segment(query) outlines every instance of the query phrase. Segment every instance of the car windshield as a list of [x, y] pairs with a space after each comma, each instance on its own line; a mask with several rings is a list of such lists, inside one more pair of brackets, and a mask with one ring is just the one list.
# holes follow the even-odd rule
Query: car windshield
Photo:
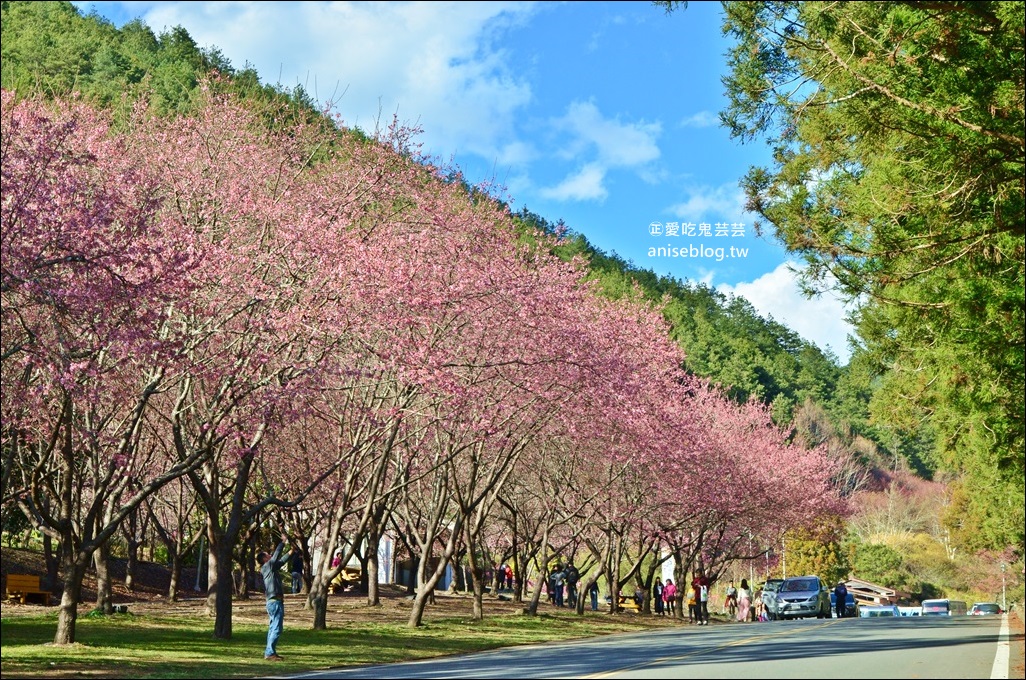
[[813, 579], [797, 579], [786, 581], [782, 584], [780, 590], [783, 592], [805, 592], [818, 590], [818, 583]]
[[773, 592], [778, 591], [782, 583], [782, 580], [775, 580], [773, 581], [768, 581], [763, 585], [763, 590], [767, 592]]

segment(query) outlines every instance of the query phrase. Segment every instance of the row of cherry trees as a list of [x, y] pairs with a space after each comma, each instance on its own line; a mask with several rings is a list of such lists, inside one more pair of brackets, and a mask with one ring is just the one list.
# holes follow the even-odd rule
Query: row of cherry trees
[[[373, 577], [377, 543], [387, 530], [398, 534], [418, 560], [418, 588], [409, 623], [418, 626], [447, 564], [465, 560], [474, 576], [476, 614], [481, 617], [485, 569], [505, 558], [523, 573], [544, 568], [554, 556], [576, 555], [591, 581], [603, 574], [617, 584], [655, 569], [651, 554], [673, 557], [681, 573], [698, 562], [713, 572], [790, 528], [844, 509], [832, 483], [837, 467], [824, 452], [792, 446], [759, 404], [737, 405], [682, 371], [683, 352], [670, 340], [658, 309], [598, 296], [587, 282], [585, 264], [558, 261], [547, 238], [518, 233], [502, 204], [416, 156], [412, 131], [394, 127], [367, 141], [330, 119], [300, 120], [285, 106], [254, 111], [215, 94], [216, 83], [191, 115], [172, 119], [150, 116], [142, 105], [118, 122], [77, 102], [45, 104], [2, 93], [2, 309], [3, 503], [16, 504], [37, 529], [58, 544], [63, 592], [55, 643], [73, 643], [83, 577], [92, 564], [101, 576], [112, 536], [142, 516], [156, 528], [176, 566], [195, 542], [189, 518], [200, 515], [209, 549], [209, 603], [216, 637], [230, 638], [233, 559], [253, 559], [238, 550], [269, 516], [302, 540], [306, 556], [344, 550], [342, 565], [363, 548]], [[317, 628], [325, 627], [329, 584], [341, 569], [323, 560], [311, 565], [308, 601]], [[536, 610], [541, 581], [529, 596]]]

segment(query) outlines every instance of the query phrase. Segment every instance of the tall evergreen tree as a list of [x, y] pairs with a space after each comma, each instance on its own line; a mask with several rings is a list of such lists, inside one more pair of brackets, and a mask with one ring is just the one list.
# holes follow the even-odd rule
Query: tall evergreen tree
[[[752, 168], [742, 182], [751, 209], [761, 216], [760, 225], [808, 263], [805, 284], [811, 292], [834, 280], [858, 307], [855, 318], [867, 358], [877, 375], [870, 411], [873, 420], [912, 440], [924, 425], [935, 433], [936, 462], [962, 476], [960, 484], [972, 489], [951, 517], [952, 527], [970, 547], [1022, 545], [1024, 534], [1024, 150], [1024, 2], [725, 2], [723, 30], [736, 41], [728, 53], [729, 74], [724, 78], [729, 104], [720, 116], [734, 138], [747, 142], [762, 137], [774, 148], [773, 167]], [[657, 3], [672, 11], [683, 3]]]

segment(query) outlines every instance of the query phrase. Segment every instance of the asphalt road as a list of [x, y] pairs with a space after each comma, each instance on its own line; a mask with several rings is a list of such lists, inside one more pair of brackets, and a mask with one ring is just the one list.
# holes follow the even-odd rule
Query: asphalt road
[[509, 648], [475, 654], [400, 664], [324, 670], [287, 677], [328, 679], [497, 678], [711, 678], [715, 679], [758, 678], [877, 678], [898, 680], [908, 678], [1009, 678], [1009, 670], [1017, 661], [1009, 658], [1009, 633], [1006, 616], [985, 617], [927, 617], [783, 621], [763, 623], [690, 626], [653, 632], [614, 635], [575, 642]]

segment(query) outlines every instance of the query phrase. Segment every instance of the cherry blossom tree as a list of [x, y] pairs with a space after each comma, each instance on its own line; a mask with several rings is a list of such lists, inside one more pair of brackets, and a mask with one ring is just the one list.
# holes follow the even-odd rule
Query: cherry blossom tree
[[5, 502], [13, 499], [38, 530], [60, 542], [63, 591], [55, 644], [73, 643], [82, 579], [94, 554], [151, 493], [198, 465], [200, 454], [171, 461], [154, 459], [154, 448], [140, 445], [141, 433], [153, 396], [176, 381], [179, 338], [169, 323], [169, 313], [191, 289], [188, 276], [196, 265], [189, 236], [166, 229], [159, 215], [156, 180], [125, 138], [112, 132], [106, 117], [79, 104], [47, 106], [32, 100], [19, 101], [5, 90], [2, 95], [2, 289], [3, 346], [0, 379], [3, 385], [3, 449], [10, 453], [12, 477], [5, 480]]

